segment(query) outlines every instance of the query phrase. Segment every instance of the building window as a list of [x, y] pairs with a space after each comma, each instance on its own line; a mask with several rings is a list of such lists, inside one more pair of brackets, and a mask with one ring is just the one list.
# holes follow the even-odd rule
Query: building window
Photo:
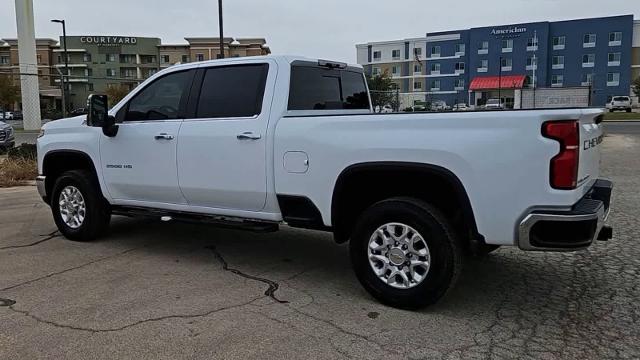
[[564, 36], [556, 36], [554, 37], [553, 38], [553, 50], [563, 50], [565, 49], [566, 37]]
[[93, 75], [93, 72], [91, 68], [86, 68], [85, 67], [84, 72], [85, 77], [89, 77]]
[[609, 46], [619, 46], [621, 45], [622, 37], [622, 32], [611, 32], [609, 35]]
[[400, 76], [401, 68], [399, 65], [394, 65], [392, 68], [392, 75], [395, 76]]
[[482, 61], [481, 59], [478, 67], [477, 72], [481, 73], [481, 72], [483, 73], [488, 71], [488, 61], [487, 59], [483, 59]]
[[380, 61], [381, 59], [381, 51], [374, 51], [373, 54], [373, 60], [376, 61]]
[[552, 69], [564, 69], [564, 60], [565, 60], [564, 56], [553, 56], [552, 59]]
[[182, 63], [186, 63], [190, 62], [190, 59], [188, 55], [182, 55], [181, 57], [181, 61]]
[[454, 83], [454, 90], [464, 90], [465, 85], [464, 84], [464, 79], [456, 79]]
[[149, 69], [148, 73], [148, 77], [149, 77], [155, 74], [156, 72], [157, 74], [157, 69]]
[[200, 53], [196, 54], [196, 61], [204, 61], [204, 54]]
[[413, 89], [416, 90], [422, 90], [422, 82], [420, 81], [414, 81], [413, 85]]
[[564, 78], [563, 75], [552, 75], [551, 83], [552, 87], [562, 87]]
[[535, 38], [529, 38], [527, 44], [527, 51], [534, 51], [538, 50], [538, 39], [534, 37]]
[[379, 67], [373, 67], [372, 70], [372, 75], [375, 76], [379, 76], [381, 73], [381, 71]]
[[414, 73], [422, 73], [422, 65], [418, 63], [419, 64], [414, 64]]
[[2, 55], [4, 56], [0, 56], [0, 64], [5, 65], [9, 64], [10, 60], [10, 57], [6, 55]]
[[41, 64], [42, 62], [42, 58], [40, 54], [37, 54], [37, 64]]
[[465, 63], [463, 62], [457, 62], [455, 65], [455, 73], [459, 74], [463, 74], [465, 71]]
[[441, 81], [439, 80], [433, 80], [431, 83], [430, 90], [433, 91], [440, 91], [441, 83]]
[[392, 50], [392, 59], [395, 60], [399, 60], [401, 57], [400, 52], [401, 54], [401, 51], [397, 49], [396, 50]]
[[431, 49], [431, 57], [440, 57], [441, 55], [441, 47], [439, 46], [433, 46]]
[[170, 62], [170, 58], [169, 55], [161, 55], [161, 62], [165, 64]]
[[109, 77], [115, 77], [116, 75], [116, 70], [114, 69], [106, 69], [106, 76]]
[[596, 34], [585, 34], [583, 38], [583, 47], [586, 48], [595, 47], [596, 43]]
[[488, 54], [489, 46], [489, 42], [487, 41], [483, 41], [479, 43], [478, 54]]
[[418, 47], [417, 47], [415, 48], [414, 49], [414, 55], [418, 57], [422, 55], [422, 48]]
[[619, 86], [620, 78], [620, 73], [608, 73], [607, 76], [607, 86]]
[[502, 52], [505, 53], [509, 53], [513, 52], [513, 39], [503, 39], [502, 42]]
[[122, 77], [129, 78], [135, 78], [137, 74], [136, 69], [134, 68], [123, 68], [122, 70], [121, 68], [121, 73]]
[[83, 56], [83, 61], [86, 62], [90, 62], [92, 61], [91, 54], [89, 53], [84, 53]]
[[460, 56], [465, 54], [465, 44], [456, 44], [455, 53], [455, 55]]
[[584, 54], [582, 60], [582, 67], [585, 68], [593, 68], [595, 65], [595, 54]]
[[528, 57], [527, 60], [526, 66], [526, 70], [532, 70], [537, 69], [537, 58], [532, 57]]
[[440, 63], [431, 63], [430, 68], [430, 70], [431, 74], [435, 75], [439, 75], [440, 74], [440, 70], [441, 68]]
[[94, 84], [92, 83], [88, 83], [87, 86], [87, 90], [90, 91], [94, 91]]
[[511, 71], [512, 69], [512, 59], [510, 58], [501, 58], [501, 70], [504, 71]]
[[620, 66], [621, 57], [621, 53], [619, 52], [615, 52], [617, 53], [609, 53], [608, 56], [608, 66]]
[[581, 86], [591, 86], [593, 83], [593, 73], [585, 73], [582, 78]]
[[116, 57], [115, 54], [106, 54], [105, 59], [106, 57], [106, 62], [114, 62], [116, 61]]

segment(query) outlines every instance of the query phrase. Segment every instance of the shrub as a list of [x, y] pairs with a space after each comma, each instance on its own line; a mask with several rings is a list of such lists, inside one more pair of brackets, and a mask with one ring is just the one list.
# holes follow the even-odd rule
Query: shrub
[[35, 144], [29, 144], [23, 143], [23, 144], [8, 150], [8, 155], [7, 153], [9, 159], [37, 159], [37, 149]]
[[35, 158], [12, 158], [0, 159], [0, 187], [7, 187], [25, 185], [27, 182], [35, 179], [37, 175], [37, 163]]

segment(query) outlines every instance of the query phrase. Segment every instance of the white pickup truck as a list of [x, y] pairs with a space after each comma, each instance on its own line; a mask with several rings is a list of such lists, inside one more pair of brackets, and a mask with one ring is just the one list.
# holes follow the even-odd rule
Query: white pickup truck
[[38, 191], [50, 206], [59, 231], [70, 240], [88, 241], [105, 233], [112, 214], [203, 222], [257, 231], [276, 231], [281, 224], [332, 232], [337, 243], [350, 242], [350, 258], [359, 281], [374, 297], [389, 305], [413, 309], [434, 303], [450, 289], [459, 275], [465, 253], [484, 254], [504, 244], [526, 250], [562, 251], [584, 249], [597, 239], [608, 240], [612, 229], [604, 224], [608, 212], [612, 183], [599, 178], [600, 144], [603, 138], [601, 110], [577, 109], [490, 112], [374, 114], [361, 66], [296, 57], [272, 56], [219, 60], [171, 66], [145, 81], [108, 112], [106, 95], [92, 95], [89, 100], [89, 114], [47, 123], [38, 140]]

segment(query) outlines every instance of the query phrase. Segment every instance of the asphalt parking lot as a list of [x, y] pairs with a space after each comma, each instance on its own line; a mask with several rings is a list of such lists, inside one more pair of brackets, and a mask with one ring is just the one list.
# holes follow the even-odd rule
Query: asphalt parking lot
[[110, 236], [93, 243], [74, 243], [57, 236], [48, 207], [39, 200], [34, 186], [0, 190], [0, 359], [50, 358], [133, 358], [137, 359], [212, 358], [253, 359], [276, 358], [338, 359], [343, 358], [425, 359], [492, 358], [571, 359], [640, 358], [640, 225], [637, 214], [640, 209], [640, 135], [634, 126], [612, 127], [603, 145], [603, 174], [616, 182], [610, 223], [614, 226], [614, 239], [578, 253], [527, 253], [506, 247], [483, 259], [469, 259], [457, 288], [439, 304], [419, 312], [400, 311], [377, 304], [359, 285], [349, 266], [347, 247], [334, 244], [330, 235], [286, 228], [275, 234], [257, 234], [176, 223], [159, 223], [146, 220], [114, 218]]

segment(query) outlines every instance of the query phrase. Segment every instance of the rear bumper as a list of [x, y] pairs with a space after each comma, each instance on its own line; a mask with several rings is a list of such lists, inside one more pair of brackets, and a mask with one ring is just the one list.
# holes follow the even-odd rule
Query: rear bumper
[[610, 201], [613, 185], [610, 181], [599, 179], [594, 185], [590, 191], [568, 211], [540, 210], [533, 211], [524, 217], [519, 226], [518, 233], [518, 247], [523, 250], [552, 251], [571, 251], [587, 248], [595, 239], [608, 240], [611, 236], [611, 228], [605, 226], [605, 222], [608, 216], [610, 208]]

